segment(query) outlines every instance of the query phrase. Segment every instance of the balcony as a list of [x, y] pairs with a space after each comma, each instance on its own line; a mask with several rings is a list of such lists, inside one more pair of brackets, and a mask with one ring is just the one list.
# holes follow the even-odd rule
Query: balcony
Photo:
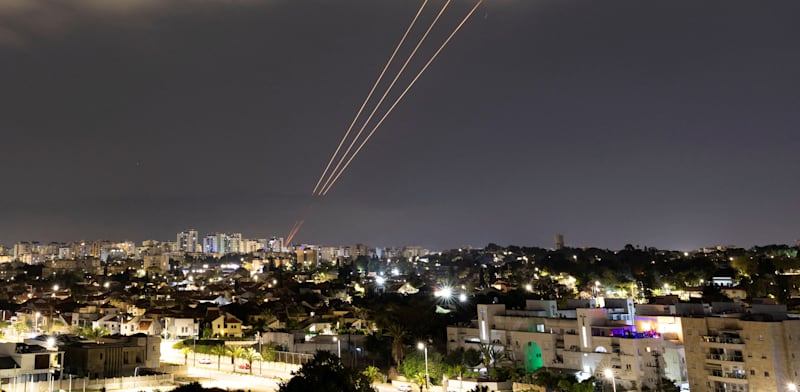
[[745, 345], [743, 340], [737, 337], [721, 336], [704, 336], [700, 343], [700, 347], [716, 348], [731, 349], [744, 350]]
[[724, 372], [720, 370], [712, 370], [708, 376], [720, 378], [725, 378], [741, 380], [747, 380], [747, 375], [744, 371], [738, 372]]
[[708, 376], [708, 381], [727, 384], [748, 385], [748, 380], [745, 378], [728, 377], [712, 376]]
[[724, 354], [707, 354], [706, 357], [707, 360], [717, 361], [734, 362], [744, 362], [744, 357], [740, 355]]
[[702, 338], [704, 342], [711, 343], [734, 344], [744, 344], [743, 340], [736, 336], [703, 336]]

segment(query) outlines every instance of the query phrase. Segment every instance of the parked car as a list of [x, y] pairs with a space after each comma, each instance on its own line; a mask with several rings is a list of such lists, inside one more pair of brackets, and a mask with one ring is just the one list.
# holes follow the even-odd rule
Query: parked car
[[239, 368], [244, 370], [248, 370], [250, 369], [250, 365], [248, 363], [244, 363], [239, 365]]
[[199, 361], [200, 364], [212, 364], [212, 362], [210, 358], [201, 358]]
[[408, 384], [398, 385], [397, 389], [402, 392], [411, 392], [412, 390], [412, 389], [411, 385]]

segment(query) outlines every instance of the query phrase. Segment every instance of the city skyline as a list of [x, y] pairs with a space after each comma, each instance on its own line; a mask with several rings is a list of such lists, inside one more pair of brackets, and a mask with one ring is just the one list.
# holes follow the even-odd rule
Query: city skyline
[[[171, 3], [122, 1], [111, 5], [85, 0], [63, 7], [12, 0], [0, 6], [0, 42], [0, 101], [5, 113], [0, 118], [0, 242], [94, 239], [168, 239], [188, 227], [207, 227], [220, 232], [248, 232], [254, 237], [286, 236], [297, 220], [307, 220], [294, 242], [337, 244], [410, 244], [440, 249], [488, 243], [551, 246], [555, 233], [565, 234], [567, 245], [621, 249], [626, 244], [686, 250], [715, 245], [795, 244], [800, 235], [797, 215], [800, 185], [792, 180], [800, 168], [796, 130], [800, 58], [794, 49], [800, 32], [793, 19], [800, 5], [786, 1], [755, 8], [751, 2], [640, 3], [632, 1], [570, 4], [556, 1], [486, 1], [411, 91], [329, 195], [321, 199], [309, 195], [318, 176], [372, 82], [421, 1], [270, 2], [197, 0]], [[443, 24], [453, 26], [474, 3], [455, 1]], [[447, 33], [445, 28], [433, 31], [439, 41]]]

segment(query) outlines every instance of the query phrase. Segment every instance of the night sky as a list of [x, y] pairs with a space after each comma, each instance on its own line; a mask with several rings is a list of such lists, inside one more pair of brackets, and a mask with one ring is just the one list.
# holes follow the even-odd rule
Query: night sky
[[[554, 234], [564, 233], [567, 245], [619, 248], [627, 243], [682, 250], [727, 243], [743, 246], [800, 240], [800, 1], [640, 1], [486, 0], [380, 129], [327, 196], [308, 212], [313, 185], [421, 0], [313, 0], [235, 1], [209, 0], [87, 0], [55, 1], [1, 0], [0, 5], [0, 243], [91, 239], [174, 240], [178, 230], [241, 232], [251, 238], [287, 234], [296, 219], [307, 219], [295, 241], [320, 244], [421, 245], [436, 249], [494, 243], [552, 247]], [[455, 0], [423, 50], [429, 55], [475, 2]], [[432, 0], [423, 20], [430, 21], [442, 0]]]

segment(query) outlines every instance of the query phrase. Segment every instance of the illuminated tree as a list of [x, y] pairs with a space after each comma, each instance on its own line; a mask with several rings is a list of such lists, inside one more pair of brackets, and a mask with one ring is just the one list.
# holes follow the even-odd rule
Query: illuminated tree
[[322, 392], [377, 392], [371, 385], [371, 380], [365, 375], [356, 370], [344, 367], [338, 357], [326, 351], [319, 351], [311, 361], [305, 363], [299, 370], [293, 373], [293, 377], [287, 382], [280, 385], [279, 392], [305, 392], [309, 391]]
[[235, 373], [235, 367], [235, 359], [237, 358], [241, 358], [242, 355], [245, 350], [242, 346], [235, 345], [233, 346], [227, 346], [226, 350], [229, 355], [230, 355], [231, 359], [232, 368]]
[[221, 367], [221, 356], [225, 355], [227, 352], [226, 347], [220, 344], [218, 344], [211, 348], [211, 353], [212, 355], [216, 355], [218, 359], [218, 371]]
[[242, 351], [239, 357], [247, 361], [250, 374], [252, 374], [252, 363], [255, 361], [261, 361], [262, 357], [260, 353], [256, 350], [252, 348], [247, 348]]

